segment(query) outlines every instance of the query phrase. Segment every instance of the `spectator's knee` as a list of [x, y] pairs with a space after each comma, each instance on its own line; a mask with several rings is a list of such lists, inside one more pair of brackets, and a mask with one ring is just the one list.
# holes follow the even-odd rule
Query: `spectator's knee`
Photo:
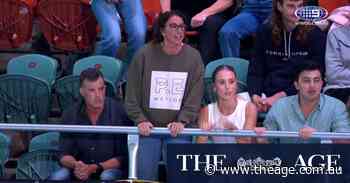
[[141, 28], [141, 27], [139, 28], [134, 30], [128, 34], [128, 39], [130, 39], [130, 41], [135, 42], [140, 44], [144, 44], [146, 36], [147, 29], [145, 28]]
[[106, 43], [104, 44], [113, 45], [119, 45], [119, 44], [121, 41], [121, 37], [117, 34], [110, 34], [108, 35], [104, 35], [106, 36], [102, 37], [102, 41]]
[[239, 39], [239, 36], [237, 32], [230, 27], [228, 26], [224, 26], [220, 29], [219, 34], [219, 39], [227, 39], [231, 38], [232, 40], [232, 38]]

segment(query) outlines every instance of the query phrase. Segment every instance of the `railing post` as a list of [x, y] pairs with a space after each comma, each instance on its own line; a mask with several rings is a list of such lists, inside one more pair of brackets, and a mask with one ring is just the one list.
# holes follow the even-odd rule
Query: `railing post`
[[129, 161], [129, 174], [128, 178], [131, 179], [137, 179], [137, 172], [136, 174], [137, 168], [137, 155], [139, 143], [139, 135], [134, 135], [128, 134], [128, 143]]

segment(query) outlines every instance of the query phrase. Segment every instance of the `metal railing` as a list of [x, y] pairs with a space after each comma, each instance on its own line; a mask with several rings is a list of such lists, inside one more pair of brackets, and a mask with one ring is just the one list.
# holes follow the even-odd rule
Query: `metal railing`
[[[36, 124], [0, 123], [0, 130], [30, 131], [51, 132], [49, 131], [63, 132], [67, 132], [74, 133], [72, 132], [87, 133], [103, 133], [124, 134], [128, 134], [129, 165], [129, 179], [137, 179], [136, 170], [137, 163], [136, 160], [139, 138], [139, 132], [137, 127], [113, 126], [101, 126], [79, 125], [62, 125], [40, 124]], [[240, 130], [230, 131], [226, 130], [206, 131], [196, 128], [185, 128], [179, 135], [193, 136], [197, 136], [201, 135], [206, 136], [224, 136], [247, 137], [258, 137], [258, 135], [252, 130]], [[325, 139], [350, 139], [350, 133], [342, 133], [320, 132], [314, 132], [310, 138]], [[266, 137], [289, 138], [299, 138], [299, 132], [283, 131], [267, 131], [259, 137]], [[170, 131], [166, 128], [153, 128], [151, 134], [158, 135], [169, 135]]]
[[[0, 123], [0, 129], [3, 130], [29, 131], [36, 131], [47, 132], [51, 131], [64, 132], [69, 132], [92, 133], [110, 133], [129, 134], [138, 135], [139, 133], [137, 127], [113, 126], [101, 126], [79, 125], [62, 125], [40, 124], [29, 124], [7, 123]], [[225, 136], [248, 137], [257, 137], [257, 134], [252, 130], [238, 130], [232, 131], [226, 130], [206, 131], [196, 128], [185, 128], [179, 135], [196, 136], [202, 135], [207, 136]], [[350, 139], [350, 133], [317, 132], [314, 132], [310, 138], [325, 139]], [[266, 131], [261, 137], [281, 137], [286, 138], [299, 137], [299, 132], [283, 131]], [[158, 135], [169, 135], [170, 131], [166, 128], [153, 128], [151, 134]]]

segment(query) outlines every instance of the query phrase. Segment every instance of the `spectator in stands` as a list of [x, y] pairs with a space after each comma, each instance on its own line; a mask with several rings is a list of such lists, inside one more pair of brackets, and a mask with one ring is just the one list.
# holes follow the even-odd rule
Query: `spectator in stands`
[[350, 6], [342, 6], [344, 7], [340, 7], [332, 11], [329, 16], [325, 19], [315, 22], [316, 25], [320, 27], [323, 31], [329, 31], [331, 27], [333, 28], [337, 26], [342, 26], [349, 25], [350, 23]]
[[[161, 157], [161, 152], [166, 152], [166, 144], [171, 143], [191, 143], [191, 137], [178, 137], [177, 135], [183, 130], [185, 126], [191, 125], [197, 118], [203, 91], [203, 81], [204, 67], [199, 52], [183, 42], [185, 34], [185, 27], [184, 18], [181, 13], [174, 11], [168, 11], [159, 15], [154, 40], [139, 51], [135, 56], [128, 72], [127, 89], [125, 105], [129, 116], [137, 125], [141, 136], [139, 143], [138, 156], [138, 167], [137, 174], [140, 179], [153, 180], [157, 180], [158, 166], [158, 162]], [[149, 136], [153, 127], [166, 127], [170, 130], [172, 137], [160, 136]], [[163, 159], [166, 159], [165, 154], [163, 154]]]
[[[266, 117], [264, 122], [264, 126], [267, 130], [288, 131], [299, 131], [299, 135], [304, 141], [298, 138], [298, 139], [285, 138], [278, 140], [282, 143], [315, 142], [309, 139], [313, 132], [319, 131], [320, 132], [349, 132], [350, 126], [349, 115], [344, 104], [339, 100], [335, 98], [322, 94], [321, 93], [323, 82], [322, 71], [320, 65], [310, 62], [299, 65], [294, 80], [294, 84], [298, 91], [297, 95], [295, 95], [283, 98], [273, 104]], [[257, 128], [256, 130], [259, 134], [263, 133], [265, 129]]]
[[[217, 102], [209, 104], [209, 105], [201, 109], [199, 119], [199, 124], [200, 128], [204, 130], [221, 129], [239, 130], [246, 129], [253, 129], [256, 127], [257, 115], [257, 110], [254, 104], [245, 100], [236, 94], [237, 90], [237, 82], [236, 73], [233, 67], [226, 65], [222, 65], [217, 67], [213, 73], [212, 79], [214, 84], [214, 88], [213, 88], [217, 95]], [[236, 139], [235, 137], [216, 137], [212, 136], [214, 137], [210, 137], [213, 142], [222, 143], [250, 143], [252, 138], [240, 138]], [[198, 143], [208, 143], [208, 136], [200, 136], [197, 140]]]
[[[325, 61], [326, 65], [326, 73], [327, 85], [325, 88], [326, 94], [337, 98], [346, 104], [347, 102], [350, 107], [350, 26], [349, 24], [350, 17], [341, 17], [345, 20], [344, 26], [334, 22], [329, 32], [328, 33], [326, 49], [326, 57]], [[350, 6], [345, 7], [341, 8], [347, 11], [350, 16]]]
[[[249, 66], [248, 77], [248, 90], [252, 98], [253, 103], [256, 104], [259, 112], [266, 112], [274, 102], [283, 97], [296, 94], [296, 90], [294, 87], [292, 78], [295, 71], [296, 66], [308, 60], [312, 60], [319, 63], [324, 68], [324, 55], [326, 35], [316, 26], [312, 25], [298, 24], [298, 19], [295, 15], [295, 10], [304, 4], [304, 0], [274, 0], [272, 16], [270, 21], [262, 25], [257, 33], [256, 48], [256, 53], [255, 57], [251, 62]], [[266, 94], [267, 98], [264, 97]]]
[[[136, 51], [144, 45], [146, 34], [147, 28], [146, 21], [141, 0], [92, 0], [91, 6], [99, 25], [101, 29], [101, 40], [96, 45], [95, 54], [100, 55], [104, 55], [114, 57], [117, 55], [117, 51], [120, 46], [121, 38], [121, 29], [120, 25], [122, 21], [127, 36], [128, 46], [127, 56], [123, 66], [123, 73], [125, 73], [130, 62], [132, 58]], [[122, 17], [123, 21], [119, 18]]]
[[[81, 180], [94, 179], [109, 180], [113, 180], [122, 178], [122, 168], [127, 162], [127, 147], [126, 136], [122, 135], [100, 134], [63, 133], [62, 133], [60, 137], [60, 149], [64, 152], [59, 162], [64, 166], [52, 175], [49, 180], [69, 180], [72, 173], [76, 179]], [[101, 72], [94, 68], [89, 68], [82, 72], [80, 76], [80, 93], [83, 98], [81, 102], [64, 111], [63, 120], [65, 125], [90, 125], [93, 129], [93, 126], [123, 126], [127, 124], [131, 125], [132, 123], [128, 118], [122, 104], [110, 98], [105, 98], [105, 92], [106, 88], [103, 76]]]
[[258, 27], [264, 22], [267, 17], [271, 14], [272, 0], [243, 0], [243, 6], [241, 12], [236, 16], [231, 19], [223, 26], [219, 32], [219, 41], [221, 52], [224, 57], [240, 57], [240, 40], [256, 32]]
[[190, 21], [185, 21], [186, 25], [199, 32], [199, 41], [198, 48], [200, 52], [205, 65], [212, 61], [216, 59], [221, 58], [217, 36], [219, 30], [230, 17], [232, 17], [234, 8], [230, 8], [234, 3], [235, 0], [203, 0], [197, 1], [195, 6], [189, 6], [188, 0], [160, 0], [161, 4], [162, 12], [169, 11], [170, 9], [182, 11]]

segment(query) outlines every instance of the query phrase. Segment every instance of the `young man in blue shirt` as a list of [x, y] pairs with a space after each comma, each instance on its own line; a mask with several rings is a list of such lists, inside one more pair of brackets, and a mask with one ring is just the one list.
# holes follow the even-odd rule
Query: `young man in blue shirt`
[[323, 85], [323, 78], [321, 69], [319, 65], [310, 61], [300, 64], [297, 68], [294, 80], [294, 85], [297, 90], [297, 95], [282, 98], [273, 104], [266, 117], [264, 123], [265, 128], [257, 129], [257, 133], [263, 133], [264, 130], [283, 131], [299, 131], [300, 138], [293, 138], [295, 139], [287, 138], [279, 139], [279, 142], [284, 143], [302, 143], [315, 142], [310, 139], [312, 133], [317, 131], [322, 132], [349, 132], [350, 126], [349, 116], [344, 103], [337, 99], [320, 93]]

